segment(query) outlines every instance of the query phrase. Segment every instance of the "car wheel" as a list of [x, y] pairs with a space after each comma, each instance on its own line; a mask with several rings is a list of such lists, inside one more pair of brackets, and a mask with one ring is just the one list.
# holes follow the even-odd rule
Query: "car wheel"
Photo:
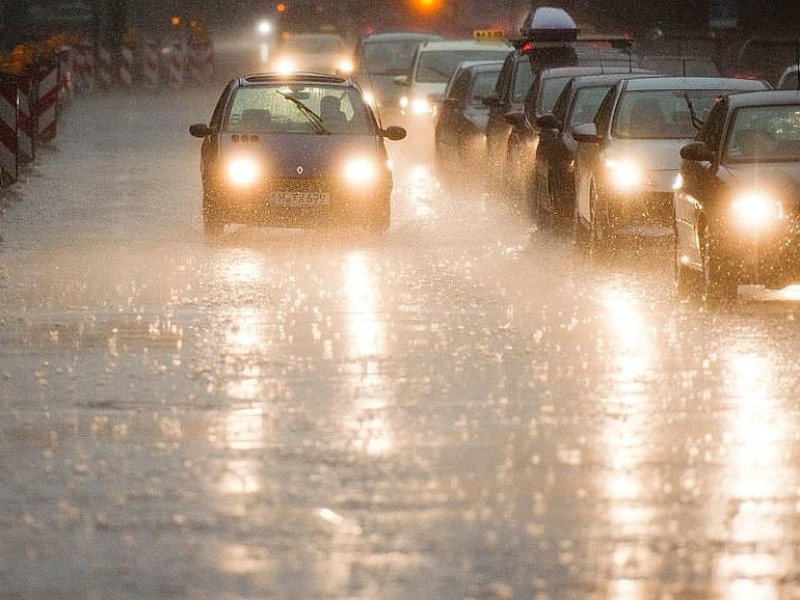
[[544, 230], [547, 230], [551, 228], [553, 223], [553, 215], [545, 206], [543, 201], [543, 194], [549, 194], [549, 183], [546, 185], [542, 185], [538, 184], [534, 186], [535, 194], [535, 219], [538, 227]]
[[213, 237], [222, 234], [224, 230], [224, 221], [222, 218], [221, 211], [215, 200], [215, 195], [209, 192], [205, 192], [203, 196], [202, 210], [204, 233], [208, 236]]
[[704, 298], [707, 304], [715, 304], [735, 300], [737, 296], [738, 284], [736, 277], [731, 271], [731, 265], [724, 260], [716, 246], [708, 225], [704, 225], [703, 229], [702, 246], [702, 262], [703, 270], [702, 274]]
[[604, 256], [608, 254], [612, 248], [612, 240], [608, 233], [604, 231], [602, 226], [598, 217], [598, 211], [601, 203], [599, 194], [595, 182], [591, 180], [589, 191], [589, 213], [590, 218], [584, 247], [588, 255], [598, 257]]

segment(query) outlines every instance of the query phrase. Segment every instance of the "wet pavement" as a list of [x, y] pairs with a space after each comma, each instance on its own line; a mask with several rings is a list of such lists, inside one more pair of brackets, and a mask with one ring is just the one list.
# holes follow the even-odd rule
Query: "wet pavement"
[[[237, 227], [212, 244], [203, 237], [200, 214], [199, 143], [187, 134], [188, 124], [208, 119], [223, 82], [207, 88], [81, 96], [67, 111], [55, 145], [41, 154], [22, 182], [4, 195], [0, 255], [0, 598], [377, 599], [666, 599], [783, 600], [800, 597], [798, 437], [800, 382], [797, 290], [742, 289], [737, 303], [712, 310], [675, 299], [669, 239], [629, 245], [613, 261], [590, 260], [564, 238], [537, 231], [521, 211], [477, 185], [464, 190], [438, 182], [417, 143], [390, 143], [396, 174], [392, 229], [384, 235], [342, 228], [308, 231]], [[240, 65], [240, 47], [220, 45], [221, 59]]]

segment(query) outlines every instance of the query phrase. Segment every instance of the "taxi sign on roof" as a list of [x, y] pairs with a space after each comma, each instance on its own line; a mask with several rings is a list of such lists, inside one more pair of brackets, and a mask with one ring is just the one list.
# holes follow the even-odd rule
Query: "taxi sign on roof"
[[500, 40], [505, 38], [505, 33], [501, 30], [473, 30], [473, 39], [481, 41], [493, 41]]

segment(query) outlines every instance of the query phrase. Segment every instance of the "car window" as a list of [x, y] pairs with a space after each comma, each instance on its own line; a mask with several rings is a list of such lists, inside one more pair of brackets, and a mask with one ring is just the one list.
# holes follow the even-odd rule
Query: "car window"
[[298, 105], [288, 98], [293, 98], [322, 118], [323, 125], [333, 133], [347, 133], [360, 134], [371, 133], [371, 122], [366, 108], [360, 95], [355, 89], [321, 85], [266, 85], [239, 88], [232, 101], [225, 130], [232, 132], [291, 133], [314, 133], [314, 128], [310, 119]]
[[469, 71], [464, 70], [455, 75], [446, 94], [447, 98], [465, 99], [468, 93], [471, 75]]
[[598, 134], [602, 136], [606, 135], [610, 127], [614, 103], [618, 92], [618, 87], [612, 87], [603, 99], [593, 121], [595, 124]]
[[516, 57], [513, 53], [507, 56], [499, 74], [495, 90], [496, 95], [500, 99], [506, 98], [511, 85], [512, 78], [515, 67]]
[[420, 43], [419, 39], [411, 41], [385, 41], [368, 43], [364, 45], [364, 64], [372, 74], [383, 75], [394, 75], [405, 74], [411, 68], [414, 52]]
[[523, 101], [533, 82], [533, 73], [521, 60], [517, 65], [515, 74], [514, 85], [512, 96], [512, 101], [516, 103]]
[[798, 71], [794, 70], [794, 71], [785, 72], [782, 76], [777, 87], [783, 90], [800, 90], [800, 80], [798, 76]]
[[578, 89], [575, 96], [570, 113], [568, 123], [570, 127], [586, 123], [592, 122], [597, 112], [602, 101], [612, 86], [610, 84], [598, 86], [586, 87]]
[[479, 71], [475, 77], [470, 94], [470, 104], [481, 105], [483, 98], [492, 94], [498, 77], [499, 71]]
[[420, 54], [419, 62], [417, 68], [416, 81], [426, 83], [446, 83], [459, 63], [470, 60], [490, 60], [506, 54], [509, 50], [498, 49], [494, 50], [488, 49], [476, 49], [472, 50], [427, 51]]
[[757, 106], [737, 108], [732, 116], [727, 146], [723, 161], [732, 162], [800, 161], [800, 104], [794, 105]]
[[696, 116], [702, 122], [722, 94], [723, 90], [694, 90], [666, 89], [664, 90], [639, 90], [622, 92], [613, 124], [612, 133], [615, 137], [626, 139], [671, 139], [694, 138], [698, 131], [693, 122], [689, 105], [690, 101]]
[[540, 90], [538, 96], [537, 114], [553, 112], [552, 111], [556, 101], [571, 77], [548, 77], [541, 82]]
[[563, 120], [568, 109], [569, 102], [573, 95], [574, 83], [574, 79], [571, 79], [567, 84], [562, 92], [559, 96], [553, 108], [552, 113], [561, 120]]

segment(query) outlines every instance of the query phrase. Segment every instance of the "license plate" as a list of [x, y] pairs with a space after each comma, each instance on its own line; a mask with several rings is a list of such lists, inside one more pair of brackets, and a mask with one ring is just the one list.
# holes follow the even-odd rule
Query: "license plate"
[[277, 191], [271, 193], [269, 199], [271, 205], [286, 207], [311, 207], [329, 204], [329, 192], [299, 192]]

